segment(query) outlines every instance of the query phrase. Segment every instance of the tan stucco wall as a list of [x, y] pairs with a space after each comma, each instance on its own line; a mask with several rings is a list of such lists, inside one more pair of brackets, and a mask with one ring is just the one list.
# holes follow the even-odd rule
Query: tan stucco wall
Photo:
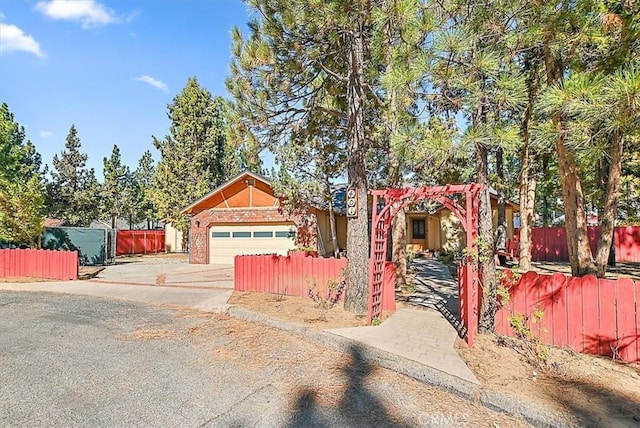
[[444, 252], [453, 252], [461, 249], [465, 244], [465, 237], [464, 230], [459, 219], [454, 214], [447, 210], [442, 210], [439, 212], [440, 216], [440, 224], [441, 226], [440, 231], [441, 247]]
[[[330, 232], [330, 228], [329, 215], [328, 211], [319, 211], [317, 213], [318, 228], [322, 239], [322, 247], [318, 245], [319, 251], [323, 246], [324, 250], [324, 256], [332, 256], [334, 250]], [[341, 215], [336, 215], [336, 235], [339, 249], [346, 249], [347, 221], [346, 217]]]
[[183, 241], [183, 233], [177, 230], [173, 227], [171, 223], [167, 223], [169, 224], [165, 224], [165, 250], [168, 252], [183, 252], [184, 250], [182, 245]]
[[427, 231], [428, 237], [428, 246], [430, 250], [436, 250], [442, 247], [442, 243], [440, 233], [437, 232], [440, 230], [440, 222], [438, 217], [430, 216], [429, 219]]
[[[459, 219], [447, 209], [441, 209], [433, 215], [429, 215], [422, 213], [407, 213], [407, 251], [443, 250], [447, 252], [457, 251], [463, 249], [466, 244], [466, 234]], [[426, 239], [414, 239], [412, 235], [412, 220], [417, 218], [426, 218]], [[512, 240], [514, 235], [513, 221], [514, 213], [514, 206], [506, 205], [507, 239]], [[497, 230], [497, 208], [493, 206], [493, 229]]]

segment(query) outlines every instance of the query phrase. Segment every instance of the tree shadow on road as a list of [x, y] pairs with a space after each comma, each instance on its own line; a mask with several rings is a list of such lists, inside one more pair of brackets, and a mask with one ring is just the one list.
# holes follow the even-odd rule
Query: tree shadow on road
[[352, 427], [387, 426], [392, 427], [408, 427], [412, 425], [389, 414], [382, 401], [366, 387], [365, 381], [375, 367], [364, 359], [363, 350], [360, 345], [354, 344], [349, 349], [351, 360], [349, 364], [342, 368], [347, 383], [337, 406], [329, 407], [324, 407], [319, 404], [319, 392], [313, 388], [304, 388], [298, 392], [295, 402], [295, 412], [287, 425], [289, 427], [331, 427], [335, 426]]

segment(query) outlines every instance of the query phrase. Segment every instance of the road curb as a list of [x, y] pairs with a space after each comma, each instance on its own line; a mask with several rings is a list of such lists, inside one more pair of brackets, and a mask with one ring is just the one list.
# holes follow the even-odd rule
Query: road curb
[[492, 410], [511, 415], [520, 416], [533, 426], [541, 428], [555, 427], [560, 428], [573, 428], [581, 425], [561, 422], [564, 418], [540, 408], [532, 403], [526, 403], [515, 397], [501, 392], [490, 390], [484, 390], [478, 385], [436, 369], [394, 354], [333, 333], [322, 331], [300, 324], [279, 320], [236, 306], [229, 306], [225, 312], [235, 318], [256, 323], [281, 330], [310, 339], [315, 342], [342, 352], [347, 353], [357, 346], [359, 355], [367, 361], [407, 376], [429, 385], [477, 403]]

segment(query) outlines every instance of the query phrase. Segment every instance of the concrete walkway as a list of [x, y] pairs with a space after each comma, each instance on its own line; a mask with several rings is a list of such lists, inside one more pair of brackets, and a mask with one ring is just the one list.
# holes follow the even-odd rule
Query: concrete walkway
[[416, 290], [407, 301], [418, 308], [401, 308], [379, 326], [333, 329], [328, 331], [363, 343], [422, 364], [469, 382], [479, 384], [478, 380], [453, 348], [459, 330], [458, 311], [458, 295], [457, 284], [446, 266], [434, 259], [426, 258], [413, 260], [416, 271], [415, 284]]
[[332, 329], [327, 331], [365, 344], [419, 363], [469, 382], [479, 385], [479, 381], [458, 355], [453, 347], [457, 335], [456, 331], [440, 313], [434, 310], [410, 309], [400, 309], [388, 319], [378, 326]]

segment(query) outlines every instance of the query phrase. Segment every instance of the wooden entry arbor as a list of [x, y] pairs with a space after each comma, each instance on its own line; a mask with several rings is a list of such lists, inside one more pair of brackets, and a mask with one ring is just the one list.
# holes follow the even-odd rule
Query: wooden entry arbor
[[[459, 310], [464, 332], [466, 329], [466, 341], [471, 347], [478, 327], [478, 316], [479, 306], [477, 262], [472, 255], [477, 252], [476, 240], [478, 232], [479, 209], [478, 194], [487, 187], [476, 183], [472, 184], [376, 190], [368, 192], [373, 196], [371, 232], [371, 247], [369, 265], [369, 299], [367, 319], [369, 325], [373, 319], [381, 316], [382, 309], [384, 268], [387, 255], [388, 234], [393, 218], [408, 205], [423, 199], [434, 200], [449, 209], [460, 221], [466, 233], [466, 241], [467, 253], [462, 262], [467, 265], [462, 271], [464, 276], [460, 282], [459, 297]], [[464, 207], [451, 197], [455, 195], [464, 195]]]

